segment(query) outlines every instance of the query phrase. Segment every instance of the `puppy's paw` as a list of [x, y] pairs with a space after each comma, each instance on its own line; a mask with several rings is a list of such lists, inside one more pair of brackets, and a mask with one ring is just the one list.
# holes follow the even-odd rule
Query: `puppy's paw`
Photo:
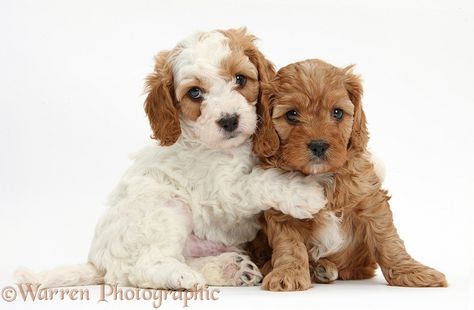
[[200, 273], [193, 270], [189, 268], [185, 268], [177, 271], [174, 275], [174, 278], [170, 282], [170, 289], [185, 289], [189, 290], [198, 289], [205, 287], [206, 283], [205, 279]]
[[432, 268], [421, 265], [412, 268], [401, 268], [384, 269], [384, 275], [389, 285], [393, 286], [416, 287], [447, 287], [448, 285], [446, 278], [444, 274]]
[[229, 279], [230, 285], [237, 286], [254, 286], [261, 282], [262, 276], [257, 266], [252, 262], [248, 256], [240, 254], [230, 256], [227, 263], [224, 267], [224, 275]]
[[325, 207], [327, 202], [322, 186], [319, 184], [314, 176], [310, 176], [302, 178], [293, 184], [290, 189], [292, 194], [291, 201], [293, 208], [289, 208], [286, 213], [296, 218], [304, 219], [305, 218], [312, 218], [312, 215], [318, 213], [321, 209]]
[[265, 277], [262, 284], [262, 288], [266, 290], [275, 291], [301, 291], [309, 289], [311, 286], [311, 280], [310, 275], [308, 270], [304, 270], [304, 268], [285, 267], [281, 268], [281, 267], [273, 270], [267, 275]]
[[206, 279], [207, 284], [219, 286], [251, 286], [256, 285], [262, 281], [262, 275], [257, 266], [252, 262], [248, 256], [237, 252], [226, 252], [228, 253], [223, 253], [217, 256], [200, 258], [193, 263], [192, 264], [198, 263], [198, 267]]
[[321, 259], [317, 262], [311, 262], [310, 272], [312, 281], [316, 283], [330, 283], [334, 281], [338, 278], [338, 271], [337, 266], [333, 263], [326, 259]]

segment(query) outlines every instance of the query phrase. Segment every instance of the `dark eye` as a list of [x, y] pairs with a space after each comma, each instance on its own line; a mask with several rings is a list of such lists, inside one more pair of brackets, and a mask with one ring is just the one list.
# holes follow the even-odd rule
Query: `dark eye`
[[244, 75], [238, 74], [235, 76], [236, 82], [236, 84], [240, 86], [240, 87], [244, 87], [246, 83], [247, 79]]
[[298, 122], [298, 115], [297, 111], [293, 110], [289, 110], [285, 115], [287, 120], [290, 124], [294, 124]]
[[199, 101], [203, 99], [203, 93], [201, 89], [197, 87], [194, 87], [188, 90], [187, 94], [191, 99], [195, 101]]
[[332, 110], [332, 116], [337, 120], [342, 120], [344, 113], [344, 111], [342, 109], [336, 108]]

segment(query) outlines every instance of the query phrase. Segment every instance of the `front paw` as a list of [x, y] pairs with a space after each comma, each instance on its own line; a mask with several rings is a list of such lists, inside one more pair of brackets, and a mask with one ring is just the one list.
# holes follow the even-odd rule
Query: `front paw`
[[446, 278], [444, 274], [432, 268], [422, 265], [417, 268], [408, 268], [406, 269], [402, 267], [398, 268], [393, 268], [388, 270], [384, 270], [384, 275], [389, 285], [393, 286], [416, 287], [446, 287], [448, 286]]
[[224, 268], [224, 273], [230, 281], [231, 285], [236, 286], [254, 286], [261, 282], [262, 276], [257, 266], [251, 261], [249, 257], [245, 255], [241, 255], [236, 253], [235, 255], [229, 255], [229, 259], [230, 259]]
[[311, 264], [310, 271], [313, 281], [317, 283], [330, 283], [334, 281], [338, 278], [338, 271], [337, 266], [333, 263], [326, 259], [321, 259], [317, 262], [312, 262]]
[[222, 286], [254, 286], [261, 282], [262, 276], [257, 266], [252, 262], [248, 256], [238, 252], [230, 252], [221, 254], [218, 256], [213, 256], [200, 259], [205, 260], [205, 264], [200, 269], [206, 279], [206, 283], [209, 285]]
[[187, 269], [178, 270], [173, 276], [175, 277], [170, 279], [169, 284], [169, 289], [187, 289], [185, 290], [199, 289], [205, 287], [206, 282], [202, 275], [195, 271], [185, 268]]
[[309, 289], [311, 286], [311, 280], [309, 270], [305, 270], [299, 267], [296, 268], [292, 267], [284, 267], [280, 268], [277, 268], [273, 270], [267, 275], [265, 277], [262, 284], [262, 288], [266, 290], [275, 291], [300, 291]]
[[305, 218], [312, 218], [312, 215], [317, 213], [326, 206], [327, 200], [322, 187], [315, 179], [312, 175], [304, 178], [295, 184], [293, 190], [291, 191], [293, 194], [291, 198], [292, 202], [295, 207], [290, 210], [289, 214], [296, 218], [304, 219]]

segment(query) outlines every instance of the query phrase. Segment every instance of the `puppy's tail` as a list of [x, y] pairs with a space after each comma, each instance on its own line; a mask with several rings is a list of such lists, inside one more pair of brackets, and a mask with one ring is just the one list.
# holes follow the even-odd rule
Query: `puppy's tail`
[[18, 283], [23, 283], [36, 284], [46, 288], [51, 287], [80, 286], [101, 284], [104, 283], [104, 274], [97, 269], [92, 263], [86, 263], [86, 264], [63, 266], [51, 270], [40, 272], [34, 272], [27, 268], [23, 267], [18, 268], [15, 273], [15, 277]]

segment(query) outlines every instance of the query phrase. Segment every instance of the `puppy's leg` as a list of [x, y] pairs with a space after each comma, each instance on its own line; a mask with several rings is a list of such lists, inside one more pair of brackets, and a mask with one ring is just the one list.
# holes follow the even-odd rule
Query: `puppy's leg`
[[[329, 259], [336, 262], [340, 261], [344, 262], [339, 266], [339, 273], [338, 278], [342, 280], [356, 280], [369, 279], [374, 277], [377, 267], [374, 256], [367, 245], [363, 243], [359, 243], [355, 240], [352, 246], [341, 253], [343, 258], [339, 257], [338, 259], [331, 257]], [[365, 235], [362, 237], [365, 238]]]
[[271, 264], [271, 260], [272, 250], [268, 242], [267, 234], [265, 232], [267, 225], [264, 216], [263, 211], [259, 218], [259, 222], [262, 228], [257, 234], [254, 240], [251, 241], [246, 244], [245, 249], [253, 262], [258, 266], [263, 275], [267, 274], [272, 270]]
[[261, 273], [265, 276], [270, 273], [273, 269], [272, 263], [271, 259], [264, 263], [263, 265], [260, 269]]
[[198, 272], [193, 270], [187, 265], [176, 258], [157, 255], [155, 251], [151, 250], [150, 252], [143, 254], [135, 265], [130, 271], [129, 280], [131, 284], [138, 287], [168, 289], [191, 289], [201, 287], [206, 284], [204, 277]]
[[[163, 206], [155, 212], [151, 212], [146, 219], [141, 224], [141, 230], [147, 238], [140, 253], [138, 260], [131, 270], [129, 275], [129, 279], [133, 286], [170, 289], [190, 289], [202, 286], [206, 284], [203, 276], [198, 272], [189, 267], [186, 263], [183, 254], [185, 245], [190, 236], [192, 226], [189, 212], [184, 204], [179, 201], [169, 200]], [[155, 225], [160, 225], [159, 228]]]
[[192, 230], [191, 214], [187, 206], [183, 201], [171, 198], [167, 199], [155, 193], [162, 188], [155, 186], [154, 182], [140, 179], [128, 185], [127, 191], [118, 196], [106, 214], [99, 222], [89, 255], [89, 260], [100, 270], [105, 271], [105, 283], [128, 285], [145, 288], [166, 289], [189, 289], [197, 285], [205, 285], [204, 278], [198, 273], [185, 264], [183, 253], [184, 245]]
[[376, 203], [376, 207], [366, 209], [360, 214], [366, 221], [368, 244], [372, 244], [377, 262], [380, 266], [384, 276], [390, 285], [399, 286], [422, 287], [444, 287], [448, 285], [444, 274], [434, 269], [421, 264], [412, 258], [407, 252], [402, 241], [399, 236], [393, 223], [392, 214], [389, 207], [388, 198], [384, 191], [379, 191], [376, 197], [371, 197], [370, 201], [365, 202], [372, 204]]
[[248, 256], [235, 252], [227, 252], [216, 256], [212, 256], [196, 258], [187, 258], [186, 261], [193, 269], [201, 273], [204, 277], [207, 285], [226, 286], [254, 286], [261, 282], [262, 276], [257, 266], [252, 262]]
[[[377, 268], [377, 265], [374, 257], [367, 245], [359, 242], [354, 236], [351, 246], [335, 254], [328, 257], [328, 261], [335, 264], [337, 267], [338, 279], [343, 280], [356, 280], [369, 279], [375, 276], [375, 272]], [[333, 266], [329, 266], [326, 270], [331, 270]], [[322, 265], [326, 268], [326, 262]], [[323, 273], [323, 279], [327, 275]], [[318, 271], [314, 272], [319, 273], [322, 269]], [[364, 234], [363, 238], [365, 238]]]
[[330, 283], [338, 278], [338, 269], [335, 263], [327, 259], [322, 258], [337, 252], [339, 250], [345, 245], [346, 236], [343, 235], [341, 231], [341, 219], [332, 212], [324, 210], [313, 217], [314, 225], [311, 234], [310, 242], [311, 246], [308, 251], [310, 258], [310, 273], [313, 282], [320, 283]]
[[348, 212], [344, 217], [342, 224], [344, 227], [344, 231], [348, 231], [351, 233], [346, 237], [350, 239], [341, 250], [327, 257], [328, 260], [336, 264], [338, 271], [338, 278], [341, 280], [355, 280], [368, 279], [374, 277], [377, 266], [373, 252], [368, 246], [366, 242], [367, 230], [366, 223], [359, 220], [357, 216], [350, 212]]
[[273, 270], [266, 275], [262, 284], [263, 289], [274, 291], [286, 291], [307, 290], [311, 285], [311, 280], [309, 270], [309, 259], [303, 236], [298, 228], [302, 223], [302, 221], [290, 218], [274, 210], [269, 210], [264, 212], [268, 227], [267, 233], [270, 246], [273, 248], [272, 263]]
[[233, 186], [242, 186], [242, 191], [250, 202], [247, 206], [242, 205], [242, 211], [249, 211], [254, 214], [267, 209], [272, 208], [298, 219], [311, 219], [313, 214], [315, 214], [325, 207], [327, 202], [324, 190], [319, 182], [318, 178], [312, 175], [304, 177], [299, 173], [295, 172], [282, 173], [280, 169], [262, 169], [257, 167], [252, 170], [250, 175], [240, 180], [240, 184]]
[[316, 283], [330, 283], [334, 281], [338, 278], [338, 270], [336, 265], [332, 262], [327, 259], [320, 259], [316, 262], [311, 261], [310, 272], [312, 281]]

